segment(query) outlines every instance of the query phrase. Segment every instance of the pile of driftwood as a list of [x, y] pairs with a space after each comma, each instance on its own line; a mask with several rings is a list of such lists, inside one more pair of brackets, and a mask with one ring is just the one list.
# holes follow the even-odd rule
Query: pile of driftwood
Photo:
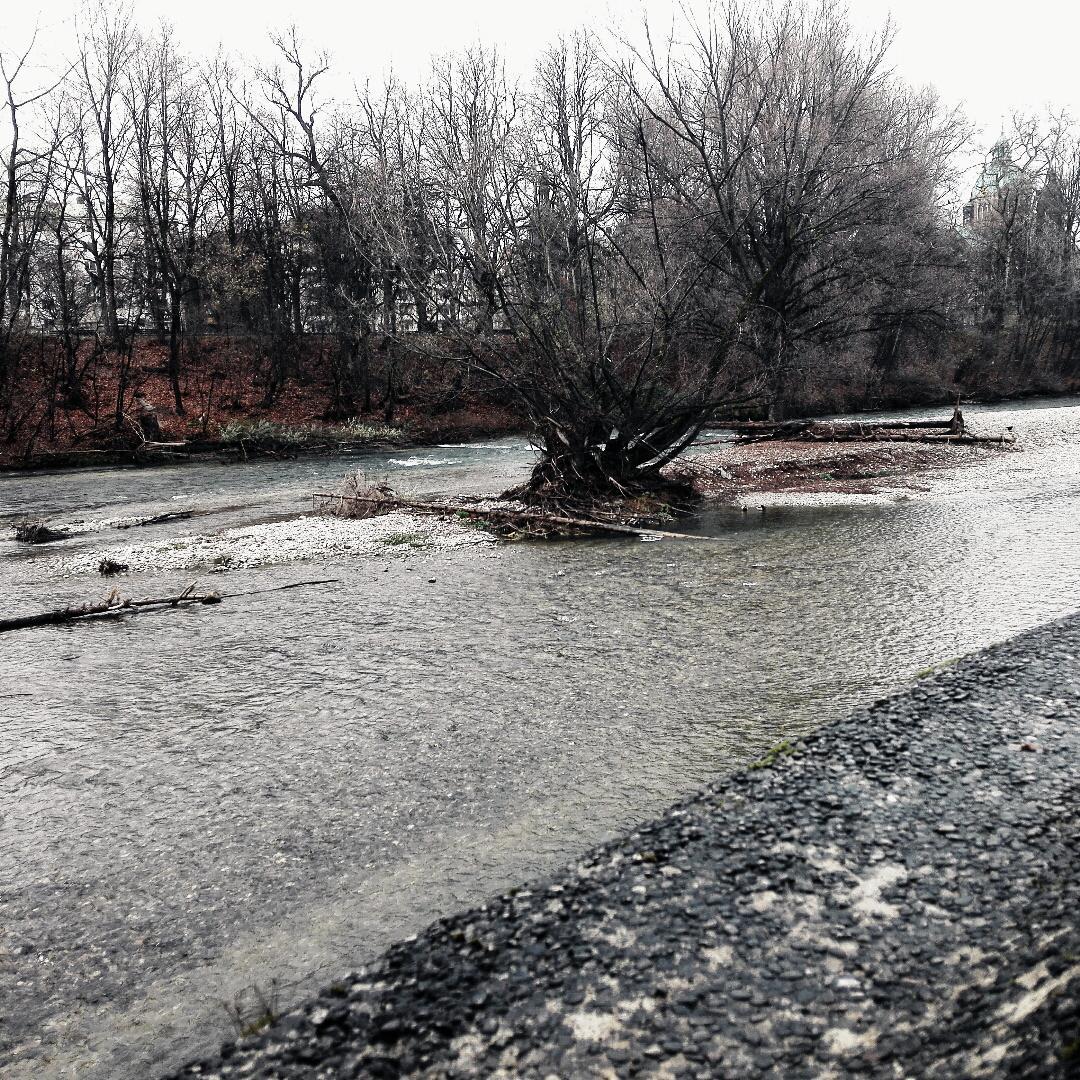
[[661, 539], [702, 539], [702, 537], [650, 527], [595, 520], [539, 510], [485, 506], [463, 500], [453, 503], [411, 500], [400, 497], [385, 485], [374, 485], [370, 488], [352, 493], [312, 493], [313, 511], [355, 518], [366, 518], [400, 510], [480, 522], [489, 526], [499, 535], [548, 537], [596, 534], [626, 534]]
[[755, 421], [717, 423], [713, 427], [734, 432], [741, 442], [754, 442], [766, 440], [839, 442], [844, 441], [905, 442], [969, 445], [1006, 445], [1016, 441], [1012, 433], [993, 436], [975, 434], [967, 431], [961, 410], [957, 407], [950, 418], [940, 420], [838, 421], [807, 419], [775, 422]]

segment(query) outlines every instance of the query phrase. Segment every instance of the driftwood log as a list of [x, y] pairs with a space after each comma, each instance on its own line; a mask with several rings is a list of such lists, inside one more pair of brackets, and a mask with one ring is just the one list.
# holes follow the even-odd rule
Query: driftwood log
[[169, 512], [138, 520], [119, 524], [115, 526], [118, 530], [124, 530], [134, 527], [140, 527], [159, 524], [188, 519], [195, 515], [195, 510], [186, 510]]
[[421, 502], [403, 499], [396, 496], [375, 497], [329, 493], [312, 493], [313, 509], [317, 510], [328, 505], [354, 503], [366, 504], [384, 512], [402, 509], [414, 512], [486, 518], [514, 523], [546, 525], [580, 529], [591, 532], [654, 536], [658, 538], [700, 540], [706, 537], [643, 526], [636, 526], [580, 518], [529, 510], [515, 510], [507, 508], [481, 508], [464, 504]]
[[193, 582], [185, 591], [175, 596], [137, 600], [121, 597], [116, 589], [102, 603], [63, 608], [31, 615], [0, 619], [0, 633], [39, 626], [67, 624], [105, 619], [115, 619], [140, 612], [216, 604], [225, 599], [287, 590], [304, 586], [334, 583], [340, 579], [323, 579], [315, 581], [303, 581], [265, 589], [223, 595], [215, 591], [197, 595], [193, 590], [197, 582]]
[[138, 612], [171, 607], [181, 608], [199, 604], [213, 604], [221, 602], [222, 596], [215, 592], [199, 595], [186, 591], [178, 596], [135, 600], [120, 597], [115, 593], [101, 603], [89, 604], [44, 612], [37, 614], [0, 620], [0, 633], [15, 630], [47, 625], [56, 625], [105, 618], [118, 618]]
[[1011, 445], [1016, 441], [1013, 435], [936, 434], [895, 431], [888, 428], [861, 432], [840, 430], [819, 432], [811, 431], [799, 437], [801, 441], [845, 442], [849, 441], [888, 442], [916, 442], [932, 444], [971, 445]]
[[831, 421], [808, 419], [777, 422], [755, 421], [716, 423], [714, 427], [735, 432], [740, 442], [753, 442], [766, 440], [839, 442], [844, 441], [909, 442], [966, 445], [1007, 445], [1016, 441], [1012, 435], [978, 435], [967, 432], [962, 412], [957, 406], [950, 418], [937, 420], [854, 421]]
[[802, 420], [770, 422], [766, 421], [719, 422], [710, 425], [715, 429], [735, 432], [739, 434], [785, 437], [790, 433], [798, 434], [816, 426], [858, 429], [877, 429], [900, 430], [925, 429], [929, 430], [942, 429], [948, 430], [952, 428], [953, 419], [893, 421], [889, 422], [831, 421], [804, 419]]

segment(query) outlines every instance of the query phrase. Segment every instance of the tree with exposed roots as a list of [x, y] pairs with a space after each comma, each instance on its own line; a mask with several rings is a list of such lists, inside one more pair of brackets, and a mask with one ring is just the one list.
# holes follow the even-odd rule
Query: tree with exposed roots
[[[739, 331], [738, 313], [723, 313], [711, 288], [712, 269], [698, 254], [696, 209], [674, 200], [654, 160], [657, 149], [625, 85], [591, 39], [580, 35], [549, 50], [539, 63], [531, 92], [516, 97], [496, 78], [476, 79], [476, 71], [497, 71], [493, 58], [471, 57], [462, 68], [434, 84], [442, 98], [426, 107], [437, 114], [414, 171], [440, 181], [410, 184], [412, 207], [418, 190], [426, 197], [425, 218], [436, 223], [433, 236], [443, 279], [457, 266], [486, 287], [478, 292], [476, 315], [446, 328], [465, 357], [511, 391], [528, 420], [541, 455], [529, 481], [511, 493], [527, 502], [588, 508], [599, 502], [653, 496], [676, 501], [684, 492], [662, 478], [662, 469], [692, 442], [714, 411], [749, 390], [744, 375], [729, 362]], [[406, 216], [389, 221], [400, 248], [406, 247]], [[522, 115], [520, 124], [507, 124], [505, 101], [514, 100]]]

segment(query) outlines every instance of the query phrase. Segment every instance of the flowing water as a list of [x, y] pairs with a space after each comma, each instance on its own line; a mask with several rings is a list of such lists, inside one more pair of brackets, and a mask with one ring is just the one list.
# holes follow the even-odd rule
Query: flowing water
[[[341, 582], [117, 622], [30, 630], [0, 638], [0, 1060], [5, 1079], [153, 1077], [231, 1034], [222, 1003], [253, 984], [283, 1005], [439, 916], [552, 868], [771, 746], [911, 681], [917, 671], [1080, 607], [1080, 401], [1070, 400], [969, 410], [969, 418], [994, 431], [1013, 424], [1025, 451], [992, 453], [980, 465], [932, 473], [923, 492], [867, 504], [707, 511], [693, 526], [708, 538], [693, 542], [595, 541], [350, 558], [232, 572], [212, 582], [231, 591], [328, 576]], [[86, 524], [198, 505], [207, 515], [137, 531], [158, 539], [300, 512], [312, 490], [332, 490], [348, 467], [387, 477], [404, 490], [435, 493], [502, 489], [526, 472], [532, 453], [520, 440], [323, 460], [68, 473], [0, 479], [0, 522], [29, 515]], [[101, 578], [52, 575], [56, 553], [101, 548], [119, 534], [99, 531], [31, 551], [0, 541], [3, 612], [44, 609], [101, 595]], [[152, 572], [120, 579], [125, 591], [158, 596], [185, 586], [192, 574]]]

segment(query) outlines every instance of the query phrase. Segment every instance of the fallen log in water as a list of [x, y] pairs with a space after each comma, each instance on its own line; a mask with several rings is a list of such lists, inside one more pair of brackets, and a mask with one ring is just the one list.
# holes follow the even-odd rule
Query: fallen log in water
[[328, 493], [312, 493], [313, 509], [319, 509], [317, 500], [325, 500], [331, 503], [361, 503], [386, 512], [402, 509], [412, 512], [484, 517], [500, 520], [575, 528], [589, 531], [654, 536], [659, 538], [700, 540], [706, 537], [664, 530], [646, 526], [636, 526], [573, 517], [536, 511], [501, 508], [481, 508], [464, 504], [449, 504], [412, 501], [389, 495], [377, 497]]
[[104, 602], [48, 611], [37, 614], [0, 620], [0, 633], [34, 627], [118, 618], [140, 612], [216, 604], [225, 599], [287, 590], [304, 586], [334, 583], [340, 579], [322, 579], [315, 581], [303, 581], [275, 587], [232, 594], [223, 594], [213, 591], [203, 594], [194, 594], [195, 581], [182, 593], [175, 596], [137, 600], [122, 597], [115, 589]]
[[142, 611], [171, 607], [186, 607], [196, 604], [214, 604], [221, 601], [221, 595], [215, 592], [200, 595], [192, 594], [190, 585], [188, 590], [178, 596], [137, 600], [121, 598], [115, 590], [103, 603], [89, 604], [44, 612], [33, 615], [0, 620], [0, 633], [15, 630], [47, 625], [55, 625], [102, 618], [116, 618]]
[[186, 510], [169, 512], [129, 522], [122, 523], [115, 526], [119, 530], [124, 530], [134, 527], [140, 527], [187, 519], [193, 516], [195, 510]]

